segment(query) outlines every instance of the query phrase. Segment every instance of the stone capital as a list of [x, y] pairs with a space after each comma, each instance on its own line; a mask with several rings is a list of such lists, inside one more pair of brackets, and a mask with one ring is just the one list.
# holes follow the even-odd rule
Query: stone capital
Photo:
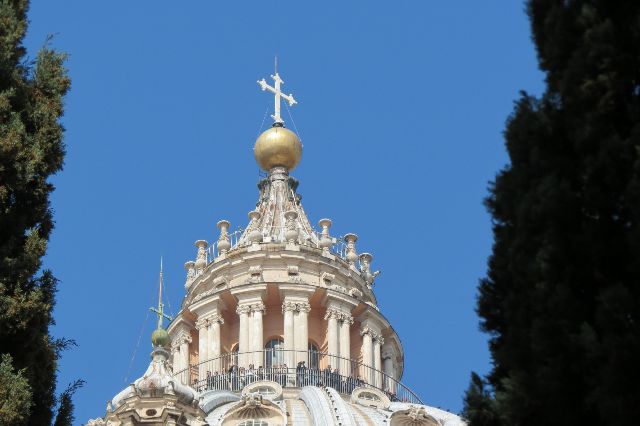
[[302, 312], [309, 313], [311, 309], [309, 302], [305, 301], [285, 301], [282, 305], [282, 312], [290, 311], [295, 312]]
[[343, 313], [340, 319], [342, 321], [351, 325], [354, 323], [354, 317], [347, 313]]
[[202, 328], [209, 328], [212, 324], [217, 322], [218, 323], [223, 324], [224, 320], [222, 316], [216, 313], [214, 313], [201, 318], [196, 322], [196, 329], [200, 330]]
[[349, 313], [337, 308], [332, 307], [328, 307], [325, 314], [324, 319], [327, 320], [330, 318], [334, 318], [339, 321], [348, 322], [349, 324], [353, 324], [353, 318]]
[[326, 320], [332, 319], [336, 319], [336, 321], [339, 317], [340, 313], [338, 310], [330, 308], [328, 308], [325, 313], [324, 318]]
[[236, 309], [236, 313], [239, 315], [247, 314], [251, 312], [251, 305], [238, 305]]
[[297, 311], [296, 310], [296, 303], [288, 301], [286, 301], [282, 303], [282, 312], [283, 314], [288, 311], [293, 312]]
[[210, 324], [210, 325], [214, 323], [224, 324], [224, 319], [221, 315], [217, 314], [211, 314], [207, 319], [209, 320]]
[[311, 307], [309, 303], [307, 302], [299, 302], [301, 303], [297, 303], [297, 311], [300, 312], [309, 313], [311, 309]]
[[195, 326], [196, 330], [201, 331], [199, 330], [206, 329], [209, 325], [209, 324], [206, 318], [203, 318], [196, 321]]
[[264, 315], [266, 308], [264, 304], [265, 303], [260, 302], [259, 303], [255, 303], [250, 305], [249, 307], [251, 312], [253, 313], [258, 312]]
[[360, 334], [361, 336], [368, 335], [375, 341], [379, 341], [381, 338], [380, 334], [371, 328], [367, 326], [365, 326], [361, 328]]
[[189, 332], [185, 330], [181, 330], [174, 338], [172, 343], [172, 347], [174, 346], [178, 347], [183, 344], [187, 344], [192, 342], [192, 340], [191, 336]]

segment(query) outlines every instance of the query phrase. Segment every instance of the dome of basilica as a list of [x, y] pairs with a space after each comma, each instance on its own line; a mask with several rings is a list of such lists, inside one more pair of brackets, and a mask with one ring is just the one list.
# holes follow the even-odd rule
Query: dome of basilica
[[[152, 334], [152, 360], [144, 375], [119, 393], [109, 402], [105, 416], [88, 422], [93, 426], [120, 426], [138, 424], [190, 426], [282, 426], [286, 425], [397, 426], [465, 426], [464, 421], [457, 415], [427, 405], [401, 381], [405, 368], [403, 347], [396, 332], [379, 308], [375, 293], [379, 272], [372, 270], [373, 254], [358, 251], [356, 234], [333, 235], [331, 219], [321, 219], [316, 229], [309, 220], [297, 191], [298, 182], [288, 174], [300, 162], [302, 147], [297, 135], [285, 128], [279, 114], [279, 97], [295, 104], [293, 96], [280, 93], [281, 78], [275, 73], [273, 88], [264, 80], [257, 82], [276, 96], [275, 124], [257, 139], [254, 151], [257, 162], [268, 174], [258, 184], [259, 192], [256, 207], [249, 212], [249, 223], [242, 229], [231, 231], [231, 223], [225, 219], [217, 222], [218, 234], [209, 242], [203, 239], [196, 241], [195, 259], [186, 261], [185, 295], [180, 310], [174, 319], [163, 313], [161, 271], [158, 309], [152, 309], [158, 316], [158, 327]], [[165, 331], [162, 325], [164, 318], [171, 320]]]

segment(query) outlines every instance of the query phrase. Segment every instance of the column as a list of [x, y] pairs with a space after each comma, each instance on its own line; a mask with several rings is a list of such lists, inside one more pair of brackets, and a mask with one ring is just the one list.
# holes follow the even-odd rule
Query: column
[[332, 369], [335, 368], [339, 368], [338, 363], [337, 357], [339, 353], [338, 328], [338, 313], [333, 309], [327, 309], [325, 317], [327, 321], [327, 333], [328, 345], [329, 363]]
[[344, 314], [341, 319], [340, 330], [340, 343], [339, 347], [340, 349], [341, 365], [338, 367], [341, 375], [346, 376], [351, 375], [351, 371], [350, 334], [350, 327], [353, 322], [353, 318], [348, 314]]
[[171, 362], [171, 369], [174, 374], [180, 372], [182, 369], [181, 364], [182, 360], [181, 357], [179, 344], [175, 338], [171, 345], [171, 354], [170, 358]]
[[368, 384], [372, 384], [372, 373], [371, 366], [372, 368], [373, 350], [372, 331], [368, 327], [364, 327], [361, 332], [362, 338], [362, 347], [363, 367], [361, 372], [361, 376], [364, 381]]
[[393, 355], [392, 351], [387, 348], [382, 352], [383, 366], [383, 371], [385, 375], [385, 383], [382, 389], [390, 393], [395, 394], [396, 390], [395, 377], [393, 362]]
[[378, 334], [375, 337], [373, 346], [374, 352], [373, 356], [374, 358], [374, 366], [375, 370], [374, 375], [375, 380], [374, 383], [377, 388], [382, 388], [382, 372], [381, 374], [382, 369], [381, 360], [381, 346], [383, 343], [383, 337]]
[[208, 321], [204, 319], [198, 321], [196, 327], [199, 333], [198, 345], [199, 349], [198, 358], [198, 381], [200, 382], [206, 378], [206, 362], [208, 358], [207, 350], [208, 336]]
[[189, 384], [189, 373], [188, 369], [189, 363], [189, 343], [191, 342], [191, 338], [189, 332], [185, 330], [181, 330], [177, 335], [172, 345], [173, 361], [173, 373], [176, 374], [179, 381], [184, 384]]
[[251, 340], [253, 363], [256, 370], [259, 366], [263, 366], [263, 351], [264, 347], [263, 328], [263, 315], [265, 308], [264, 303], [258, 303], [251, 306], [252, 323]]
[[310, 311], [310, 304], [307, 302], [297, 303], [297, 312], [294, 317], [294, 330], [295, 328], [294, 348], [296, 352], [296, 358], [297, 362], [301, 361], [305, 361], [307, 367], [309, 367], [308, 346], [308, 314]]
[[[285, 349], [284, 357], [285, 363], [290, 372], [295, 369], [295, 359], [293, 351], [295, 346], [294, 345], [294, 315], [296, 307], [294, 303], [285, 300], [282, 305], [282, 310], [284, 318], [284, 351]], [[288, 380], [295, 376], [291, 375]]]
[[210, 350], [210, 357], [213, 361], [212, 362], [212, 373], [215, 372], [221, 373], [221, 362], [220, 358], [221, 352], [221, 338], [220, 327], [224, 322], [223, 318], [220, 315], [216, 314], [211, 318], [211, 325], [209, 330]]
[[[186, 332], [185, 335], [180, 337], [179, 346], [180, 370], [186, 370], [189, 366], [189, 344], [192, 340], [190, 336]], [[185, 378], [186, 380], [186, 375]]]
[[249, 350], [249, 319], [250, 305], [239, 305], [236, 310], [236, 311], [239, 316], [239, 335], [238, 362], [239, 366], [247, 367], [247, 361], [246, 354]]

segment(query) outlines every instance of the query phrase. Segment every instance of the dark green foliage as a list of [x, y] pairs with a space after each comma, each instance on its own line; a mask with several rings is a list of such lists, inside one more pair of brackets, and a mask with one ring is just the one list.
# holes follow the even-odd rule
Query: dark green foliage
[[4, 425], [21, 424], [27, 419], [30, 413], [32, 403], [30, 386], [27, 380], [24, 376], [24, 371], [14, 371], [11, 355], [3, 354], [0, 360], [0, 425]]
[[27, 63], [22, 42], [27, 26], [26, 15], [28, 0], [0, 1], [0, 352], [10, 354], [14, 370], [21, 370], [28, 382], [30, 394], [30, 415], [24, 423], [16, 422], [11, 424], [47, 425], [51, 423], [53, 408], [56, 404], [55, 391], [56, 367], [59, 353], [69, 342], [53, 340], [49, 333], [49, 326], [53, 324], [52, 311], [54, 306], [57, 281], [49, 271], [40, 272], [41, 263], [53, 225], [52, 215], [49, 204], [49, 195], [54, 188], [47, 179], [62, 168], [64, 155], [63, 132], [59, 119], [63, 113], [63, 98], [69, 88], [70, 82], [64, 67], [65, 55], [44, 46], [33, 63]]
[[[497, 177], [486, 202], [493, 218], [495, 240], [487, 277], [480, 282], [478, 305], [482, 328], [491, 335], [490, 346], [494, 367], [486, 380], [494, 394], [482, 398], [484, 383], [474, 381], [466, 395], [465, 414], [473, 426], [492, 424], [512, 425], [636, 424], [640, 416], [640, 184], [640, 1], [530, 0], [527, 5], [541, 68], [546, 74], [547, 91], [538, 99], [523, 93], [506, 125], [505, 140], [511, 163]], [[487, 424], [486, 406], [498, 417]]]
[[82, 380], [78, 380], [68, 386], [66, 390], [61, 394], [60, 401], [60, 405], [56, 417], [55, 422], [53, 426], [73, 426], [74, 417], [73, 414], [74, 406], [72, 398], [73, 394], [86, 383]]
[[466, 417], [473, 420], [474, 426], [490, 426], [498, 423], [499, 420], [496, 414], [495, 403], [483, 380], [475, 373], [471, 373], [471, 383], [466, 393], [464, 412]]

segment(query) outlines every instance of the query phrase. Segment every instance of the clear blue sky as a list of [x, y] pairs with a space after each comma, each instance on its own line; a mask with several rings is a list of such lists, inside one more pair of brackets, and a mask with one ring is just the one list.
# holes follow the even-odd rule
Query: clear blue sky
[[277, 2], [51, 1], [38, 0], [32, 4], [27, 44], [31, 57], [49, 34], [56, 34], [53, 46], [70, 54], [68, 65], [73, 82], [65, 113], [67, 154], [65, 170], [53, 179], [57, 188], [51, 200], [57, 223], [44, 264], [61, 280], [53, 334], [75, 339], [80, 346], [65, 353], [60, 366], [60, 387], [78, 377], [88, 382], [76, 395], [77, 424], [104, 414], [106, 401], [143, 372], [148, 362], [152, 321], [149, 317], [133, 365], [128, 369], [148, 310], [156, 295], [159, 258], [164, 255], [166, 284], [174, 313], [184, 293], [184, 261], [195, 258], [194, 240], [217, 238], [216, 222], [223, 218], [243, 227], [257, 198], [258, 171], [251, 150], [271, 98], [260, 90], [255, 81], [272, 73], [274, 53], [278, 55], [286, 92], [293, 92], [299, 102], [292, 112], [305, 147], [302, 161], [295, 173], [309, 219], [332, 218], [335, 233], [357, 232], [359, 250], [374, 253], [374, 267], [383, 271], [375, 287], [381, 308], [403, 340], [406, 357], [404, 381], [429, 404], [459, 411], [471, 371], [486, 372], [490, 367], [485, 335], [479, 332], [474, 308], [477, 282], [485, 272], [492, 241], [489, 217], [482, 203], [490, 180], [507, 161], [501, 132], [520, 90], [539, 93], [543, 86], [521, 1]]

